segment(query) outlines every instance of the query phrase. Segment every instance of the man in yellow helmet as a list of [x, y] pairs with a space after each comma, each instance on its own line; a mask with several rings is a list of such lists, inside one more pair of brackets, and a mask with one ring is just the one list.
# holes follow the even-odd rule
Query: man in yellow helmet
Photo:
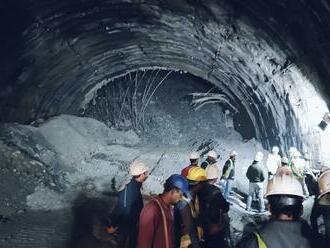
[[202, 227], [201, 215], [201, 206], [198, 195], [198, 192], [205, 186], [207, 179], [206, 173], [204, 169], [200, 167], [192, 167], [189, 171], [186, 178], [189, 184], [189, 190], [191, 194], [190, 199], [184, 198], [175, 206], [175, 225], [176, 243], [175, 247], [186, 248], [201, 248], [204, 240], [204, 235]]
[[262, 228], [241, 241], [238, 247], [241, 248], [294, 248], [294, 247], [305, 248], [313, 247], [314, 241], [311, 229], [307, 223], [307, 222], [301, 220], [301, 216], [303, 212], [303, 204], [304, 196], [302, 187], [300, 183], [290, 170], [281, 169], [282, 167], [280, 167], [273, 179], [268, 184], [266, 196], [269, 202], [269, 210], [271, 214], [270, 219]]

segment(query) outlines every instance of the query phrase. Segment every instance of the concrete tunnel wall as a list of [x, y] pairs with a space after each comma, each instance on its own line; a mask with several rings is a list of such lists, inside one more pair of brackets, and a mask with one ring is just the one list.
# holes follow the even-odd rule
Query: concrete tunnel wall
[[[311, 147], [314, 140], [311, 130], [320, 119], [326, 108], [325, 104], [316, 110], [310, 103], [321, 95], [326, 96], [328, 88], [325, 79], [329, 78], [326, 53], [320, 46], [314, 46], [321, 40], [325, 41], [329, 34], [327, 23], [329, 9], [326, 3], [308, 4], [303, 1], [216, 1], [78, 1], [36, 1], [22, 0], [13, 2], [5, 1], [3, 5], [2, 25], [8, 34], [2, 37], [6, 42], [2, 52], [7, 55], [0, 60], [4, 73], [0, 98], [1, 121], [26, 123], [39, 118], [44, 118], [61, 113], [80, 114], [82, 109], [94, 96], [97, 89], [130, 71], [155, 68], [163, 68], [167, 70], [182, 70], [208, 81], [222, 90], [232, 104], [241, 112], [246, 112], [254, 126], [256, 137], [267, 148], [278, 143], [285, 149], [292, 145], [300, 148]], [[320, 114], [317, 119], [305, 119], [308, 114], [315, 111]], [[14, 23], [12, 30], [6, 23]]]

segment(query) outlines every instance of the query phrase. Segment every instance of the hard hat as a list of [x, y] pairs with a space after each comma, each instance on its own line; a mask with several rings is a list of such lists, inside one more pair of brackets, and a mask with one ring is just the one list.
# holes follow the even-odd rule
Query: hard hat
[[273, 146], [272, 149], [272, 153], [277, 154], [279, 151], [279, 147], [275, 146]]
[[166, 180], [165, 184], [169, 184], [176, 187], [177, 188], [184, 194], [189, 197], [190, 195], [189, 189], [189, 185], [186, 179], [182, 176], [178, 174], [173, 174]]
[[210, 151], [206, 154], [208, 155], [206, 156], [211, 157], [215, 159], [217, 158], [217, 155], [215, 151], [213, 150]]
[[217, 165], [218, 164], [211, 164], [207, 166], [205, 170], [207, 178], [207, 179], [211, 180], [209, 179], [215, 179], [219, 177], [220, 173], [220, 171]]
[[293, 157], [297, 158], [301, 156], [301, 153], [297, 150], [295, 150], [292, 155]]
[[135, 176], [141, 175], [142, 174], [148, 171], [149, 171], [149, 169], [143, 162], [139, 161], [133, 161], [130, 166], [129, 171], [130, 175]]
[[195, 160], [200, 158], [200, 155], [196, 152], [192, 152], [189, 157], [190, 160]]
[[186, 178], [191, 181], [193, 181], [198, 182], [207, 180], [207, 178], [205, 170], [203, 168], [194, 166], [189, 170]]
[[288, 152], [290, 157], [292, 157], [295, 151], [296, 151], [298, 150], [294, 147], [290, 147]]
[[286, 170], [285, 167], [280, 167], [277, 172], [273, 179], [268, 182], [267, 189], [266, 197], [276, 195], [287, 195], [296, 196], [304, 198], [303, 188], [302, 187], [300, 183], [295, 176], [294, 177], [291, 171], [292, 170]]
[[288, 164], [289, 161], [287, 157], [282, 157], [281, 159], [281, 163], [286, 164]]
[[321, 174], [318, 180], [319, 191], [320, 193], [319, 198], [318, 196], [320, 206], [321, 205], [330, 205], [330, 169], [327, 169]]
[[232, 151], [231, 151], [229, 155], [230, 157], [237, 156], [238, 155], [236, 151], [234, 150]]
[[261, 152], [257, 152], [257, 153], [254, 160], [258, 162], [262, 161], [263, 157], [263, 153]]

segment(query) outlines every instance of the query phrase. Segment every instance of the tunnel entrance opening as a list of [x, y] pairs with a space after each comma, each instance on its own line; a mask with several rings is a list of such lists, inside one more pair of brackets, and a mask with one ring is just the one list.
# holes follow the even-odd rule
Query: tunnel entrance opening
[[98, 90], [95, 95], [85, 107], [83, 116], [94, 118], [104, 123], [109, 127], [121, 130], [133, 130], [146, 140], [155, 140], [170, 144], [187, 143], [200, 140], [211, 139], [218, 136], [223, 136], [232, 129], [237, 130], [245, 140], [255, 138], [255, 128], [246, 111], [238, 102], [233, 102], [218, 87], [203, 79], [182, 71], [155, 69], [148, 69], [131, 72], [112, 81]]

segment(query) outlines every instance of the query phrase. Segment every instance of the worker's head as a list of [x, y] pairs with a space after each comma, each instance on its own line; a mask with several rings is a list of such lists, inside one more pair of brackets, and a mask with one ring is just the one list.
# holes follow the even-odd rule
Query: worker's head
[[282, 157], [281, 160], [281, 166], [287, 166], [289, 161], [288, 162], [288, 158], [286, 157]]
[[212, 184], [216, 183], [217, 179], [219, 178], [220, 172], [218, 167], [217, 164], [210, 164], [212, 165], [208, 165], [205, 170], [207, 178], [208, 183]]
[[273, 146], [272, 149], [272, 153], [274, 154], [278, 154], [279, 152], [279, 147], [275, 146]]
[[321, 205], [325, 205], [330, 206], [330, 168], [324, 169], [321, 171], [321, 175], [319, 177], [318, 182], [319, 190], [320, 194], [318, 198], [319, 200], [319, 204]]
[[136, 160], [131, 163], [129, 170], [130, 175], [137, 181], [142, 183], [148, 178], [149, 174], [149, 170], [148, 166], [146, 166], [143, 162]]
[[196, 152], [192, 152], [189, 157], [190, 163], [192, 165], [198, 165], [199, 159], [200, 157], [198, 153]]
[[290, 220], [297, 220], [301, 215], [303, 211], [303, 207], [302, 203], [304, 199], [304, 196], [302, 187], [298, 180], [292, 174], [291, 170], [286, 170], [285, 167], [280, 167], [277, 172], [274, 178], [268, 183], [266, 196], [269, 202], [269, 209], [271, 213], [273, 218], [277, 219]]
[[196, 193], [197, 192], [202, 188], [203, 184], [203, 183], [207, 181], [207, 177], [206, 172], [203, 168], [199, 167], [193, 167], [190, 169], [189, 170], [186, 178], [189, 184], [189, 188], [192, 193]]
[[297, 150], [298, 149], [294, 147], [290, 147], [288, 152], [289, 158], [292, 158], [294, 154]]
[[236, 160], [236, 156], [239, 154], [234, 150], [232, 150], [229, 155], [230, 159], [234, 161]]
[[213, 150], [209, 151], [207, 154], [209, 162], [210, 161], [216, 161], [217, 157], [218, 157], [216, 152]]
[[166, 181], [164, 185], [164, 194], [167, 194], [169, 199], [170, 204], [175, 204], [179, 201], [180, 201], [183, 195], [184, 195], [189, 198], [190, 198], [190, 194], [187, 180], [182, 176], [177, 174], [172, 174]]
[[257, 152], [255, 156], [254, 161], [259, 162], [263, 160], [263, 153], [261, 152]]

